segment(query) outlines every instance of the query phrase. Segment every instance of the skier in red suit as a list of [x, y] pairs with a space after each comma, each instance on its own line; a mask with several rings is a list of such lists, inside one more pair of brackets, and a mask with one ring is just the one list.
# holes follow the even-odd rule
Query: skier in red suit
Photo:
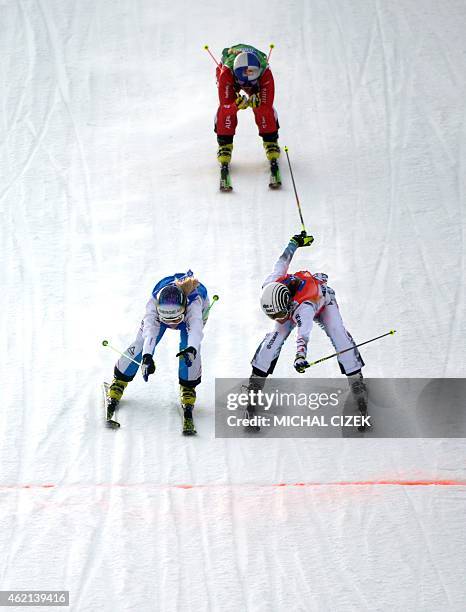
[[264, 53], [249, 45], [240, 44], [223, 50], [221, 61], [216, 70], [219, 99], [219, 106], [217, 112], [215, 124], [215, 130], [219, 147], [217, 155], [220, 164], [230, 164], [233, 147], [233, 140], [237, 124], [237, 111], [252, 108], [259, 133], [263, 140], [263, 144], [268, 161], [277, 160], [280, 155], [280, 148], [278, 144], [278, 132], [279, 126], [276, 112], [273, 106], [275, 89], [273, 76], [268, 64], [267, 57]]

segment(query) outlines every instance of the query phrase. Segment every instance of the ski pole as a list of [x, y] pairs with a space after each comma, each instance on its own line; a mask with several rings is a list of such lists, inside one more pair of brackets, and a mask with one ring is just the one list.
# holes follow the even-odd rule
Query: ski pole
[[111, 345], [108, 340], [102, 340], [102, 345], [111, 349], [118, 353], [119, 355], [124, 357], [128, 359], [134, 363], [139, 366], [142, 364], [131, 357], [127, 354], [119, 350]]
[[211, 309], [213, 306], [215, 302], [219, 300], [219, 296], [217, 295], [213, 295], [212, 298], [212, 302], [209, 306], [203, 313], [203, 319], [207, 318], [209, 314]]
[[309, 367], [317, 364], [329, 359], [340, 355], [348, 351], [356, 349], [356, 348], [372, 342], [382, 338], [386, 336], [395, 334], [397, 330], [390, 330], [390, 331], [377, 337], [371, 339], [366, 341], [344, 350], [337, 352], [333, 354], [317, 360], [313, 362], [309, 363]]
[[295, 195], [299, 213], [300, 218], [302, 227], [302, 230], [307, 233], [306, 230], [302, 214], [300, 202], [298, 196], [296, 187], [293, 174], [287, 146], [285, 146], [284, 149], [287, 159], [290, 172]]
[[204, 49], [208, 52], [211, 57], [218, 67], [220, 65], [214, 56], [211, 52], [208, 45], [206, 45], [208, 44], [204, 45]]
[[270, 43], [269, 48], [270, 48], [267, 59], [267, 61], [268, 63], [272, 52], [272, 49], [273, 51], [275, 45], [272, 43]]

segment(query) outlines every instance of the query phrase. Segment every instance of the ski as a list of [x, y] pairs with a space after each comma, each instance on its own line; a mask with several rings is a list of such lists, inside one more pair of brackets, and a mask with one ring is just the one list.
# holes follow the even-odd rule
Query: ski
[[107, 428], [116, 429], [120, 427], [120, 424], [115, 418], [118, 407], [119, 401], [115, 400], [108, 397], [108, 390], [110, 386], [107, 382], [104, 382], [103, 385], [104, 403], [105, 411], [105, 424]]
[[281, 176], [279, 167], [277, 159], [270, 160], [270, 172], [269, 187], [272, 189], [277, 189], [281, 187]]
[[229, 163], [222, 163], [220, 171], [220, 191], [225, 192], [232, 191], [232, 187], [229, 167]]
[[182, 419], [182, 434], [186, 436], [191, 436], [197, 434], [194, 423], [192, 415], [192, 409], [189, 407], [181, 405], [181, 408], [183, 412]]

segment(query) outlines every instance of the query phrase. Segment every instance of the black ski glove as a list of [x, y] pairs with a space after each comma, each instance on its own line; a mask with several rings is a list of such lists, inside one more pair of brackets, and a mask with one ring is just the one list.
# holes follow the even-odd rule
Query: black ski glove
[[299, 373], [304, 373], [306, 369], [310, 367], [310, 365], [306, 359], [304, 355], [297, 353], [294, 362], [294, 366], [295, 370]]
[[187, 367], [189, 367], [192, 365], [192, 361], [196, 358], [197, 352], [195, 348], [190, 346], [182, 350], [178, 353], [177, 352], [176, 357], [183, 358]]
[[314, 237], [312, 236], [308, 236], [306, 232], [302, 231], [301, 233], [293, 236], [290, 240], [290, 242], [292, 242], [298, 246], [299, 247], [310, 246], [313, 242], [314, 241]]
[[153, 358], [151, 354], [145, 354], [143, 357], [142, 361], [142, 365], [141, 369], [143, 378], [146, 382], [148, 381], [148, 377], [155, 372], [155, 364]]

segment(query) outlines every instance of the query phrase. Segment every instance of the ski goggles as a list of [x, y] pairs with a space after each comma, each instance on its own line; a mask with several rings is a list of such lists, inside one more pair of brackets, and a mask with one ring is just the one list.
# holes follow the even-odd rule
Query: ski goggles
[[176, 326], [180, 324], [184, 321], [185, 316], [186, 315], [182, 314], [178, 316], [179, 317], [169, 319], [163, 317], [159, 315], [159, 318], [160, 322], [168, 326]]
[[235, 75], [239, 83], [243, 85], [252, 85], [256, 83], [259, 76], [259, 69], [255, 67], [246, 67], [242, 69], [235, 71]]
[[278, 320], [288, 318], [289, 314], [289, 309], [287, 309], [276, 313], [267, 315], [273, 320]]

